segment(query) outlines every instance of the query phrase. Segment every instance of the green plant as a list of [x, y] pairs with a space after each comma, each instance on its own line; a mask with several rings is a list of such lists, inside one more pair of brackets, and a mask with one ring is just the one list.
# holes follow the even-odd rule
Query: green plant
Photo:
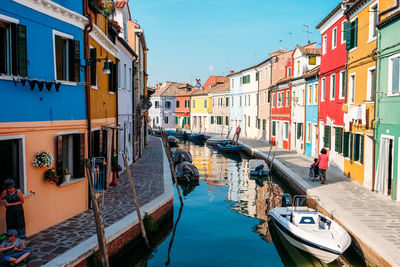
[[62, 170], [62, 174], [65, 175], [70, 175], [71, 174], [69, 169], [67, 168], [63, 168]]
[[54, 183], [58, 185], [62, 183], [62, 179], [58, 176], [57, 175], [56, 171], [54, 169], [50, 168], [51, 169], [46, 170], [44, 174], [44, 179], [49, 182], [52, 183]]
[[33, 166], [36, 167], [49, 167], [53, 164], [54, 160], [54, 159], [53, 155], [49, 152], [37, 152], [36, 157], [32, 163]]
[[145, 226], [146, 231], [157, 231], [158, 229], [158, 223], [153, 220], [152, 216], [147, 213], [145, 213], [145, 216], [143, 218], [144, 228]]
[[122, 27], [119, 25], [117, 21], [113, 20], [109, 20], [109, 24], [110, 23], [112, 27], [114, 27], [116, 31], [120, 33], [122, 31]]
[[118, 163], [118, 157], [117, 155], [113, 155], [111, 158], [111, 163], [112, 171], [114, 172], [118, 172], [122, 170], [122, 168]]

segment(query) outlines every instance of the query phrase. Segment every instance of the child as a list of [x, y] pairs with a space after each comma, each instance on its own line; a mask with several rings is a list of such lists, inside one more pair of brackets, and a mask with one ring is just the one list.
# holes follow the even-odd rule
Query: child
[[26, 259], [32, 252], [31, 251], [26, 249], [22, 240], [16, 237], [17, 235], [17, 231], [13, 229], [9, 229], [7, 232], [7, 239], [3, 240], [3, 241], [0, 245], [0, 252], [4, 253], [3, 259], [2, 257], [2, 262], [6, 264], [7, 263], [11, 265], [15, 265]]
[[314, 160], [314, 162], [311, 166], [310, 169], [312, 169], [314, 173], [314, 178], [318, 177], [319, 169], [318, 162], [317, 164], [318, 160], [316, 157]]

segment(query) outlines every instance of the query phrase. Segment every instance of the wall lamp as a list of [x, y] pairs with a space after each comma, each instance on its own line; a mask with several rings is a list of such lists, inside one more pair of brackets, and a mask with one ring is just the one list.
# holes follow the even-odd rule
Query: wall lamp
[[90, 65], [94, 63], [92, 62], [102, 62], [100, 61], [105, 60], [102, 72], [104, 74], [109, 74], [111, 73], [110, 68], [109, 60], [107, 56], [106, 58], [87, 59], [87, 65]]

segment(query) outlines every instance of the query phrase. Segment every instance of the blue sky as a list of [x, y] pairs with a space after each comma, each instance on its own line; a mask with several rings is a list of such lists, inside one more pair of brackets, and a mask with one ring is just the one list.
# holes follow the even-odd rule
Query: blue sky
[[149, 50], [148, 59], [149, 87], [158, 82], [172, 81], [193, 83], [195, 78], [200, 77], [203, 84], [209, 75], [227, 75], [229, 70], [237, 70], [251, 66], [266, 59], [269, 53], [281, 48], [292, 49], [297, 44], [306, 44], [307, 36], [305, 24], [309, 26], [310, 32], [309, 37], [312, 42], [316, 41], [320, 48], [320, 34], [314, 27], [341, 1], [337, 0], [193, 0], [129, 0], [132, 19], [140, 23], [145, 31], [146, 39]]

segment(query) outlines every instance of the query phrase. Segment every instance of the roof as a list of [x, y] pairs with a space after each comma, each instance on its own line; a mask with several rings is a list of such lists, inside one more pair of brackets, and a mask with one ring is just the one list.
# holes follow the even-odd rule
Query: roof
[[209, 90], [209, 93], [215, 93], [226, 92], [230, 90], [230, 87], [229, 82], [224, 83], [220, 84], [219, 84], [213, 87]]
[[276, 85], [282, 84], [289, 81], [293, 79], [293, 76], [288, 76], [290, 77], [286, 77], [281, 79], [277, 81]]
[[304, 54], [307, 55], [313, 55], [320, 56], [321, 54], [321, 49], [319, 48], [304, 48]]
[[320, 70], [320, 66], [317, 66], [307, 72], [305, 74], [304, 72], [303, 78], [305, 78], [305, 79], [313, 77], [318, 75]]
[[345, 11], [344, 13], [346, 16], [347, 17], [358, 10], [360, 8], [369, 0], [347, 0], [347, 4], [348, 2], [350, 5]]
[[124, 8], [127, 3], [128, 2], [122, 1], [114, 1], [114, 8]]
[[152, 88], [155, 89], [155, 93], [151, 96], [157, 97], [158, 96], [177, 96], [175, 95], [182, 93], [180, 92], [184, 92], [186, 87], [181, 87], [182, 83], [171, 82], [167, 82], [164, 84], [158, 89]]
[[336, 12], [341, 9], [342, 3], [343, 2], [340, 2], [324, 19], [316, 26], [316, 30], [317, 29], [321, 28], [323, 24], [325, 24]]
[[385, 26], [390, 23], [399, 19], [400, 17], [400, 10], [399, 10], [395, 12], [390, 15], [381, 21], [377, 24], [378, 29], [383, 28], [381, 27]]

